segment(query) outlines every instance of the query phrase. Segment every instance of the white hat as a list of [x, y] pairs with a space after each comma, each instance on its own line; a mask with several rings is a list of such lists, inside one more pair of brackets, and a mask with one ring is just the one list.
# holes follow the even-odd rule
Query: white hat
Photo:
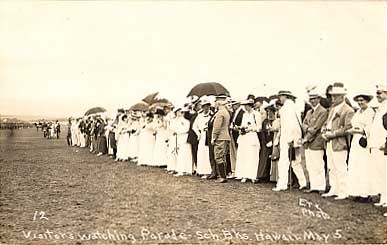
[[376, 85], [377, 92], [378, 91], [382, 91], [387, 92], [387, 85], [385, 84], [380, 84]]
[[320, 97], [322, 96], [318, 93], [317, 88], [318, 87], [314, 87], [313, 89], [308, 90], [308, 95], [310, 100], [311, 99]]
[[342, 83], [334, 83], [332, 87], [332, 90], [330, 92], [331, 95], [343, 95], [347, 94], [347, 90], [344, 88], [344, 84]]
[[254, 105], [254, 100], [252, 99], [246, 99], [248, 100], [241, 101], [240, 104], [243, 105]]

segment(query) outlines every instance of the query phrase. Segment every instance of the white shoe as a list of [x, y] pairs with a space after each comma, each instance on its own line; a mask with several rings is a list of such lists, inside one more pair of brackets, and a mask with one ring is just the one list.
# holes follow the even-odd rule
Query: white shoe
[[237, 180], [241, 180], [243, 178], [239, 177], [234, 178]]
[[184, 176], [184, 174], [182, 173], [178, 173], [173, 176], [177, 177]]
[[284, 191], [287, 189], [283, 189], [275, 187], [275, 188], [272, 189], [272, 191], [277, 192]]
[[104, 154], [100, 152], [100, 153], [97, 154], [97, 156], [100, 156]]
[[241, 182], [244, 183], [248, 180], [246, 178], [242, 178]]
[[337, 196], [337, 195], [331, 192], [330, 192], [320, 195], [325, 198], [328, 197], [330, 197]]
[[343, 200], [347, 198], [349, 196], [344, 195], [340, 195], [334, 198], [336, 200]]
[[209, 175], [204, 175], [200, 178], [202, 179], [206, 179], [208, 176]]
[[381, 206], [382, 206], [386, 204], [387, 203], [381, 202], [377, 202], [379, 203], [375, 203], [374, 206], [378, 206], [376, 207]]
[[384, 213], [384, 217], [387, 217], [387, 213]]

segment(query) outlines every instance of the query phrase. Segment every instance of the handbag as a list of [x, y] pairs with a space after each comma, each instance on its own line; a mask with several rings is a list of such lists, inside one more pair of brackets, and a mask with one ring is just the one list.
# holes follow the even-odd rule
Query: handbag
[[273, 146], [271, 157], [271, 160], [274, 161], [279, 160], [280, 156], [280, 152], [279, 145], [274, 145], [276, 146]]
[[365, 134], [363, 134], [359, 140], [359, 144], [362, 148], [366, 148], [368, 143], [367, 138]]

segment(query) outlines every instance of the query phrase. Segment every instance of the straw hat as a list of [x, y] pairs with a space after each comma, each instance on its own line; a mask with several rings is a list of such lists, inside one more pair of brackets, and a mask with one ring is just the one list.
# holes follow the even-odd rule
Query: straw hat
[[347, 92], [346, 88], [345, 88], [343, 83], [334, 83], [332, 87], [332, 90], [330, 92], [331, 95], [346, 95], [347, 93]]

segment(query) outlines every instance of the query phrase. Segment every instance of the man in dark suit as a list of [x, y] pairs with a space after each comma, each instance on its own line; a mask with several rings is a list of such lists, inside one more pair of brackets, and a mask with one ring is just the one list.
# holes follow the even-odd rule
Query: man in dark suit
[[193, 108], [188, 112], [189, 114], [188, 121], [189, 119], [190, 123], [188, 134], [187, 141], [191, 146], [192, 154], [193, 159], [194, 169], [196, 169], [197, 163], [197, 156], [198, 146], [199, 140], [198, 142], [198, 137], [193, 129], [193, 125], [198, 115], [198, 111], [200, 110], [200, 104], [198, 99], [192, 106]]
[[302, 125], [303, 130], [304, 134], [303, 144], [305, 148], [305, 153], [306, 167], [309, 175], [310, 185], [310, 189], [304, 192], [318, 192], [321, 194], [325, 192], [326, 186], [325, 171], [324, 166], [325, 164], [323, 159], [324, 151], [324, 147], [325, 143], [321, 135], [321, 129], [327, 119], [328, 115], [328, 111], [320, 104], [321, 96], [314, 91], [309, 91], [309, 100], [312, 106], [312, 108], [307, 112]]

